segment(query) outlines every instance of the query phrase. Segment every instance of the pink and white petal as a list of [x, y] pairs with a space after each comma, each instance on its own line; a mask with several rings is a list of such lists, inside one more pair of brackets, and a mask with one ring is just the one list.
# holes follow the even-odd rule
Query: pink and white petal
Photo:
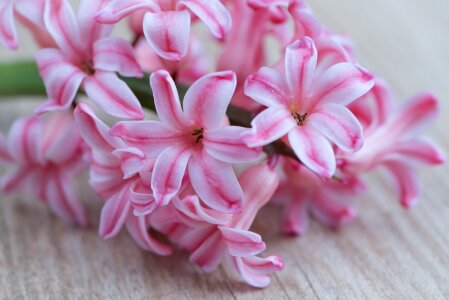
[[289, 3], [289, 0], [248, 0], [248, 5], [255, 8], [269, 8], [273, 7], [278, 6], [288, 7]]
[[170, 246], [160, 242], [151, 235], [149, 231], [149, 225], [147, 220], [145, 216], [141, 216], [137, 217], [130, 214], [126, 222], [126, 226], [128, 231], [138, 245], [144, 249], [155, 253], [162, 256], [167, 256], [172, 254], [172, 250]]
[[221, 233], [226, 244], [227, 250], [231, 256], [239, 256], [239, 257], [255, 255], [265, 250], [265, 244], [262, 240], [262, 238], [260, 235], [250, 231], [238, 229], [222, 227], [218, 227]]
[[8, 151], [16, 162], [34, 165], [44, 164], [44, 155], [41, 145], [41, 140], [43, 125], [43, 121], [37, 117], [33, 116], [33, 117], [20, 118], [14, 122], [9, 131], [7, 142]]
[[18, 168], [0, 177], [0, 191], [7, 194], [8, 193], [20, 192], [24, 190], [23, 186], [26, 182], [28, 176], [32, 174], [32, 170], [28, 167], [18, 167]]
[[14, 23], [14, 0], [5, 0], [0, 2], [0, 45], [1, 45], [10, 49], [18, 49], [18, 39], [17, 34]]
[[395, 147], [394, 152], [405, 156], [410, 159], [414, 160], [430, 165], [436, 165], [444, 163], [446, 160], [446, 156], [443, 150], [436, 143], [431, 140], [427, 138], [415, 138], [403, 142], [399, 142]]
[[294, 195], [290, 192], [288, 196], [289, 197], [288, 201], [284, 206], [283, 213], [282, 228], [284, 233], [291, 235], [301, 235], [305, 234], [308, 229], [309, 225], [309, 220], [308, 201], [301, 195], [299, 193]]
[[214, 36], [220, 39], [224, 37], [227, 32], [231, 29], [232, 23], [232, 18], [229, 12], [223, 4], [218, 0], [180, 0], [177, 5], [177, 9], [187, 8], [207, 25]]
[[134, 176], [138, 175], [143, 169], [145, 164], [145, 157], [144, 153], [140, 150], [136, 148], [132, 147], [128, 147], [124, 148], [121, 148], [113, 151], [112, 154], [120, 160], [121, 164], [121, 169], [124, 175], [123, 178], [125, 180], [129, 179]]
[[124, 147], [125, 145], [119, 138], [110, 136], [109, 134], [110, 128], [103, 122], [97, 117], [95, 113], [89, 105], [85, 103], [79, 103], [76, 108], [74, 115], [76, 124], [83, 139], [90, 147], [96, 151], [100, 151], [106, 153], [110, 153], [116, 148], [120, 147]]
[[165, 12], [150, 13], [145, 14], [143, 26], [144, 30], [144, 34], [148, 42], [158, 55], [163, 58], [170, 61], [180, 61], [187, 53], [189, 43], [191, 15], [186, 11], [163, 11]]
[[352, 112], [344, 106], [330, 103], [319, 106], [309, 117], [308, 122], [313, 128], [325, 136], [334, 143], [341, 149], [344, 151], [353, 152], [360, 150], [363, 145], [364, 140], [363, 135], [363, 130], [362, 126]]
[[191, 86], [185, 95], [183, 105], [185, 113], [188, 119], [194, 121], [205, 129], [212, 129], [221, 127], [221, 125], [226, 115], [226, 111], [236, 88], [237, 81], [235, 73], [231, 71], [226, 71], [222, 72], [218, 72], [206, 75], [198, 80]]
[[180, 145], [170, 147], [164, 150], [158, 157], [155, 164], [152, 177], [151, 185], [156, 201], [164, 205], [168, 204], [178, 193], [181, 187], [183, 178], [187, 167], [188, 162], [192, 154], [191, 146]]
[[336, 160], [334, 152], [330, 143], [323, 135], [310, 126], [305, 125], [290, 131], [288, 135], [288, 138], [292, 148], [299, 159], [304, 165], [320, 176], [326, 178], [332, 177], [336, 169]]
[[11, 162], [13, 158], [12, 157], [7, 146], [7, 143], [3, 133], [0, 132], [0, 162]]
[[411, 165], [404, 161], [396, 160], [392, 160], [384, 163], [385, 166], [391, 174], [399, 196], [401, 205], [406, 208], [410, 208], [416, 204], [419, 198], [421, 192], [421, 188], [418, 176], [416, 171]]
[[234, 269], [241, 275], [244, 281], [252, 286], [260, 288], [266, 287], [270, 284], [271, 280], [267, 275], [280, 270], [284, 269], [284, 263], [279, 257], [275, 256], [270, 256], [265, 258], [261, 258], [256, 256], [252, 256], [248, 257], [230, 257], [231, 265], [234, 265]]
[[290, 131], [296, 127], [296, 123], [293, 118], [289, 110], [281, 106], [275, 106], [268, 108], [254, 118], [251, 123], [253, 131], [242, 134], [248, 146], [253, 147], [257, 147], [266, 145], [285, 136]]
[[189, 175], [192, 185], [200, 198], [206, 205], [221, 212], [228, 213], [237, 213], [241, 211], [244, 197], [243, 192], [238, 182], [233, 169], [230, 164], [219, 161], [203, 151], [194, 154], [190, 160], [188, 166]]
[[158, 116], [162, 122], [180, 130], [184, 130], [189, 124], [182, 111], [177, 88], [172, 78], [168, 72], [163, 69], [152, 74], [150, 78], [150, 85], [153, 92], [154, 100]]
[[73, 58], [78, 57], [83, 49], [81, 35], [79, 28], [78, 22], [71, 6], [67, 0], [47, 0], [45, 6], [44, 19], [45, 25], [50, 34], [60, 49], [69, 54]]
[[130, 43], [120, 38], [110, 37], [99, 40], [93, 44], [94, 52], [93, 61], [95, 69], [100, 70], [113, 72], [117, 72], [124, 76], [131, 77], [137, 77], [141, 78], [143, 74], [142, 70], [135, 57], [133, 48]]
[[338, 229], [347, 224], [351, 222], [355, 219], [357, 215], [355, 209], [347, 204], [348, 203], [343, 203], [334, 197], [330, 197], [325, 193], [318, 193], [316, 197], [312, 200], [311, 207], [311, 211], [314, 217], [321, 222], [326, 225], [334, 229]]
[[317, 51], [313, 39], [306, 37], [299, 40], [287, 47], [285, 57], [285, 61], [286, 79], [290, 90], [290, 94], [298, 101], [302, 99], [306, 99], [310, 91], [317, 63]]
[[261, 155], [262, 149], [257, 147], [253, 148], [249, 148], [242, 138], [243, 133], [250, 130], [247, 128], [232, 126], [226, 126], [226, 127], [210, 130], [205, 132], [204, 135], [203, 143], [205, 151], [218, 160], [230, 163], [239, 163], [250, 162], [258, 159]]
[[206, 273], [212, 272], [222, 261], [225, 253], [226, 247], [221, 235], [219, 231], [215, 231], [212, 235], [207, 238], [191, 255], [189, 260], [203, 269]]
[[143, 185], [138, 181], [137, 181], [131, 186], [129, 199], [133, 207], [133, 212], [135, 216], [144, 216], [152, 213], [159, 207], [159, 203], [155, 199], [151, 190]]
[[320, 77], [316, 79], [312, 85], [310, 95], [313, 106], [326, 103], [333, 103], [346, 106], [358, 98], [369, 92], [374, 85], [374, 76], [362, 68], [351, 63], [345, 63], [347, 62], [334, 65], [325, 71], [323, 73]]
[[80, 3], [77, 14], [80, 31], [82, 34], [82, 40], [86, 50], [90, 53], [92, 45], [97, 41], [101, 39], [109, 36], [112, 32], [113, 26], [100, 23], [96, 20], [96, 15], [107, 3], [108, 5], [109, 0], [81, 0]]
[[198, 196], [194, 195], [190, 195], [181, 200], [176, 198], [173, 203], [177, 210], [181, 212], [188, 217], [194, 220], [201, 221], [204, 225], [204, 222], [209, 223], [207, 224], [222, 225], [227, 224], [230, 220], [231, 216], [228, 214], [224, 214], [211, 209], [206, 208], [202, 206]]
[[245, 95], [251, 98], [261, 104], [268, 107], [278, 105], [288, 106], [289, 102], [288, 87], [285, 80], [284, 75], [280, 72], [274, 69], [266, 67], [263, 67], [258, 70], [256, 74], [249, 76], [245, 83]]
[[122, 19], [131, 14], [139, 10], [155, 11], [159, 11], [158, 5], [149, 0], [129, 0], [125, 1], [121, 0], [112, 0], [102, 9], [98, 12], [96, 16], [96, 20], [101, 23], [110, 24], [114, 24], [118, 22]]
[[184, 132], [176, 131], [161, 122], [150, 120], [152, 121], [119, 122], [111, 129], [110, 134], [121, 138], [130, 146], [138, 148], [142, 150], [151, 158], [155, 158], [164, 150], [168, 147], [178, 145], [183, 142], [185, 134]]
[[129, 185], [121, 186], [121, 189], [110, 197], [106, 202], [103, 207], [101, 213], [99, 229], [99, 235], [104, 239], [108, 239], [113, 237], [118, 234], [121, 229], [125, 223], [128, 217], [131, 205], [129, 198]]
[[69, 179], [65, 178], [62, 174], [57, 173], [50, 176], [52, 178], [48, 178], [46, 184], [46, 195], [48, 203], [53, 212], [60, 218], [68, 222], [73, 222], [80, 226], [86, 226], [88, 223], [87, 214], [84, 208], [77, 199], [71, 187], [71, 183]]
[[139, 101], [125, 82], [118, 78], [116, 74], [109, 72], [105, 72], [97, 70], [94, 75], [86, 78], [83, 84], [83, 86], [88, 97], [100, 107], [105, 112], [115, 117], [133, 119], [143, 119], [144, 113]]

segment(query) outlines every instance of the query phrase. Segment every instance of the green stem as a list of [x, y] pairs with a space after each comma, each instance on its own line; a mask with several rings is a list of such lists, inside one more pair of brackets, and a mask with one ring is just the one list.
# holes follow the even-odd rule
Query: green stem
[[0, 97], [27, 96], [45, 96], [46, 94], [45, 88], [43, 82], [40, 78], [36, 64], [33, 62], [24, 61], [22, 62], [4, 63], [0, 64]]

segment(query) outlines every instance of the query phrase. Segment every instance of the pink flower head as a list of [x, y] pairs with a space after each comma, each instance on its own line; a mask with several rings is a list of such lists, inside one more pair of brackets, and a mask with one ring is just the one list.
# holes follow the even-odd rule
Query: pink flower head
[[134, 240], [144, 249], [162, 255], [171, 255], [171, 248], [155, 239], [149, 232], [149, 221], [146, 216], [133, 214], [132, 205], [134, 201], [139, 202], [143, 197], [154, 204], [147, 207], [151, 212], [156, 208], [155, 201], [151, 201], [153, 198], [150, 187], [145, 183], [151, 171], [152, 164], [140, 150], [129, 147], [120, 139], [109, 135], [110, 128], [95, 116], [95, 112], [86, 104], [80, 103], [75, 110], [75, 119], [84, 140], [92, 149], [92, 163], [90, 173], [90, 184], [98, 194], [105, 202], [101, 213], [99, 235], [106, 239], [111, 238], [118, 234], [124, 224]]
[[278, 178], [275, 172], [265, 164], [259, 164], [248, 169], [240, 176], [239, 180], [245, 195], [242, 213], [231, 215], [220, 213], [202, 206], [197, 196], [188, 196], [182, 200], [176, 199], [169, 205], [153, 214], [152, 223], [156, 224], [158, 230], [166, 234], [171, 241], [191, 253], [190, 261], [201, 267], [205, 272], [211, 272], [225, 259], [234, 271], [238, 274], [249, 284], [256, 287], [265, 287], [269, 285], [271, 279], [266, 275], [283, 269], [284, 265], [279, 257], [271, 256], [263, 258], [256, 256], [265, 250], [265, 244], [262, 240], [261, 236], [249, 230], [259, 209], [267, 203], [278, 186]]
[[0, 179], [0, 189], [6, 193], [25, 193], [33, 196], [48, 204], [55, 214], [63, 220], [83, 226], [87, 224], [87, 216], [83, 207], [78, 201], [72, 186], [75, 176], [87, 167], [86, 154], [86, 148], [74, 123], [72, 114], [68, 112], [60, 112], [49, 115], [46, 119], [35, 117], [22, 118], [15, 121], [11, 128], [7, 139], [0, 138], [0, 161], [6, 162], [9, 167], [9, 172]]
[[343, 172], [358, 175], [365, 173], [379, 167], [383, 167], [391, 174], [398, 191], [401, 204], [407, 208], [413, 206], [418, 200], [420, 193], [419, 179], [415, 168], [416, 164], [437, 165], [445, 162], [445, 156], [442, 150], [431, 140], [420, 136], [422, 131], [435, 119], [439, 111], [439, 104], [437, 99], [429, 93], [421, 93], [399, 107], [393, 106], [393, 98], [386, 84], [379, 80], [369, 95], [374, 102], [374, 107], [365, 97], [355, 102], [352, 108], [364, 125], [365, 137], [365, 144], [361, 150], [355, 154], [341, 153], [339, 158]]
[[232, 20], [227, 10], [219, 0], [130, 0], [126, 1], [120, 0], [113, 0], [97, 14], [97, 20], [102, 23], [111, 24], [116, 23], [125, 17], [137, 11], [142, 10], [146, 12], [143, 18], [143, 32], [148, 42], [157, 54], [166, 60], [179, 61], [186, 55], [188, 49], [191, 20], [193, 14], [203, 21], [209, 28], [216, 38], [222, 38], [230, 28]]
[[263, 146], [288, 135], [288, 141], [297, 156], [302, 163], [320, 176], [328, 178], [334, 174], [336, 167], [336, 161], [334, 151], [330, 141], [338, 147], [347, 151], [356, 151], [360, 149], [363, 143], [362, 127], [356, 118], [346, 107], [350, 103], [370, 90], [374, 83], [372, 75], [352, 63], [341, 63], [334, 65], [316, 77], [315, 72], [317, 60], [317, 52], [313, 40], [306, 37], [290, 45], [286, 50], [285, 65], [286, 75], [268, 67], [262, 67], [258, 72], [247, 79], [245, 90], [246, 95], [258, 102], [268, 107], [252, 121], [252, 131], [245, 134], [246, 143], [251, 147]]
[[236, 77], [234, 73], [229, 71], [211, 74], [203, 77], [194, 83], [190, 88], [184, 98], [182, 110], [175, 84], [169, 74], [165, 71], [159, 71], [152, 74], [150, 82], [154, 97], [157, 112], [161, 121], [121, 122], [114, 126], [111, 133], [124, 139], [130, 146], [141, 148], [150, 157], [157, 157], [154, 168], [151, 184], [156, 200], [162, 204], [166, 204], [177, 195], [180, 189], [186, 169], [188, 169], [189, 179], [195, 190], [203, 201], [212, 208], [225, 212], [240, 212], [243, 194], [233, 170], [231, 164], [251, 161], [256, 159], [260, 156], [261, 148], [249, 149], [240, 136], [247, 129], [234, 126], [224, 126], [226, 109], [234, 92], [236, 84]]
[[139, 119], [143, 118], [143, 111], [138, 100], [128, 86], [114, 72], [127, 76], [141, 77], [143, 74], [134, 57], [133, 49], [129, 43], [119, 38], [108, 37], [112, 29], [110, 26], [97, 23], [94, 17], [97, 12], [104, 4], [106, 0], [85, 0], [81, 1], [77, 18], [67, 0], [46, 0], [44, 19], [46, 27], [60, 49], [47, 48], [37, 52], [36, 57], [40, 72], [46, 87], [49, 100], [39, 108], [37, 112], [66, 109], [71, 105], [81, 84], [89, 98], [108, 114], [122, 118]]

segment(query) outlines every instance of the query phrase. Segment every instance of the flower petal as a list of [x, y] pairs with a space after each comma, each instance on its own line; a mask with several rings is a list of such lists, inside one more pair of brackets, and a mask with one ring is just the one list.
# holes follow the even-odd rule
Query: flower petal
[[151, 186], [156, 200], [163, 205], [165, 205], [176, 196], [180, 189], [187, 166], [187, 164], [192, 154], [191, 148], [188, 146], [181, 145], [170, 147], [164, 150], [158, 157], [155, 164], [152, 177]]
[[446, 156], [443, 150], [435, 143], [431, 140], [427, 138], [415, 138], [403, 142], [399, 142], [394, 149], [394, 153], [398, 153], [407, 157], [414, 160], [430, 165], [436, 165], [444, 163], [446, 160]]
[[226, 244], [227, 249], [230, 255], [235, 256], [249, 256], [258, 254], [265, 250], [265, 244], [262, 240], [260, 235], [250, 231], [238, 229], [222, 227], [219, 227], [221, 233]]
[[112, 24], [116, 23], [127, 16], [141, 9], [153, 11], [158, 11], [159, 7], [155, 4], [148, 0], [129, 0], [125, 1], [121, 0], [111, 0], [103, 9], [98, 12], [96, 16], [96, 20], [101, 23]]
[[336, 161], [334, 152], [328, 140], [314, 129], [309, 126], [305, 125], [289, 132], [288, 139], [295, 153], [302, 163], [320, 176], [327, 178], [330, 178], [335, 173], [336, 167]]
[[140, 103], [129, 87], [122, 80], [118, 78], [116, 74], [109, 72], [96, 71], [94, 75], [86, 78], [83, 85], [84, 88], [88, 97], [92, 99], [102, 110], [111, 115], [119, 118], [140, 119], [144, 118], [144, 113], [140, 104]]
[[251, 98], [259, 103], [268, 107], [276, 105], [281, 105], [288, 106], [289, 96], [285, 93], [289, 90], [285, 80], [284, 75], [277, 70], [266, 67], [261, 67], [256, 74], [249, 76], [245, 83], [245, 95]]
[[28, 177], [32, 172], [29, 167], [20, 167], [0, 177], [0, 191], [7, 194], [7, 193], [11, 193], [15, 192], [22, 191]]
[[216, 0], [182, 0], [178, 2], [177, 7], [178, 9], [186, 7], [195, 15], [205, 23], [209, 28], [214, 36], [221, 39], [231, 28], [232, 24], [232, 19], [230, 14], [224, 5], [220, 1]]
[[97, 12], [101, 10], [109, 0], [81, 0], [80, 3], [77, 14], [79, 27], [82, 34], [82, 40], [84, 45], [88, 47], [87, 51], [89, 54], [91, 50], [89, 48], [97, 41], [101, 39], [109, 36], [112, 32], [113, 26], [100, 23], [95, 19]]
[[159, 56], [167, 60], [174, 61], [180, 61], [186, 54], [188, 49], [190, 32], [190, 25], [191, 19], [190, 14], [186, 11], [162, 11], [164, 12], [150, 13], [145, 14], [143, 26], [144, 26], [144, 34], [148, 42]]
[[104, 239], [108, 239], [113, 237], [118, 234], [127, 219], [129, 212], [130, 208], [129, 195], [129, 186], [125, 185], [118, 192], [114, 194], [108, 199], [106, 201], [102, 209], [101, 213], [99, 229], [99, 235]]
[[201, 205], [199, 198], [195, 195], [190, 195], [181, 200], [180, 199], [176, 199], [172, 202], [178, 211], [189, 218], [197, 221], [201, 221], [202, 224], [206, 223], [210, 224], [219, 225], [223, 225], [228, 223], [231, 217], [229, 214], [224, 214], [211, 209], [206, 208]]
[[200, 267], [206, 272], [211, 272], [220, 264], [223, 259], [225, 252], [225, 245], [221, 235], [217, 230], [215, 233], [207, 238], [191, 255], [189, 260]]
[[284, 263], [279, 257], [275, 256], [270, 256], [265, 258], [261, 258], [256, 256], [251, 256], [247, 257], [230, 257], [231, 263], [236, 271], [243, 278], [245, 282], [255, 287], [263, 288], [268, 286], [271, 281], [267, 275], [280, 270], [284, 269]]
[[137, 181], [131, 186], [130, 192], [129, 199], [134, 209], [133, 213], [136, 216], [144, 216], [152, 213], [155, 209], [159, 207], [159, 203], [156, 201], [150, 188], [145, 187]]
[[191, 120], [193, 120], [206, 129], [212, 129], [220, 127], [225, 117], [226, 111], [236, 88], [237, 81], [235, 73], [231, 71], [226, 71], [209, 74], [203, 77], [198, 80], [190, 87], [185, 96], [183, 105], [186, 116]]
[[152, 74], [150, 78], [150, 84], [153, 92], [156, 109], [158, 116], [163, 123], [182, 130], [189, 125], [182, 111], [177, 89], [175, 84], [172, 78], [168, 72], [163, 69]]
[[306, 99], [310, 91], [317, 63], [317, 50], [312, 39], [305, 37], [287, 47], [285, 61], [286, 79], [292, 96], [296, 99]]
[[3, 134], [0, 131], [0, 162], [9, 162], [12, 160], [12, 156], [10, 154], [8, 149], [6, 140]]
[[1, 45], [11, 49], [18, 49], [18, 40], [16, 30], [14, 24], [14, 1], [12, 0], [0, 1], [0, 43]]
[[327, 103], [334, 103], [346, 106], [369, 91], [374, 85], [374, 78], [372, 74], [353, 64], [344, 62], [334, 65], [325, 71], [323, 73], [312, 85], [311, 90], [312, 105], [315, 105]]
[[94, 43], [94, 68], [97, 69], [106, 71], [117, 72], [124, 76], [131, 77], [142, 77], [143, 73], [134, 55], [134, 51], [131, 45], [126, 41], [122, 39], [113, 37], [109, 37], [100, 40]]
[[221, 212], [232, 213], [236, 213], [241, 211], [242, 202], [244, 198], [243, 192], [239, 184], [232, 168], [230, 164], [219, 161], [209, 155], [203, 151], [202, 151], [193, 155], [188, 164], [189, 177], [194, 188], [201, 200], [210, 207]]
[[286, 108], [279, 106], [274, 106], [265, 110], [254, 118], [251, 123], [252, 127], [252, 131], [244, 134], [245, 142], [251, 147], [264, 146], [284, 136], [297, 125], [290, 113]]
[[338, 146], [342, 150], [350, 152], [355, 152], [361, 149], [363, 142], [363, 128], [359, 122], [349, 109], [340, 105], [328, 103], [321, 106], [312, 114], [310, 116], [308, 120], [311, 126], [324, 135]]
[[20, 118], [14, 122], [9, 131], [7, 142], [8, 149], [11, 156], [18, 162], [34, 165], [35, 164], [39, 165], [44, 163], [44, 156], [41, 139], [43, 124], [42, 120], [33, 116], [34, 117]]
[[404, 161], [394, 160], [389, 161], [385, 163], [386, 168], [390, 171], [399, 196], [401, 205], [406, 208], [410, 208], [416, 204], [421, 193], [421, 189], [419, 179], [415, 169], [411, 167], [408, 163]]

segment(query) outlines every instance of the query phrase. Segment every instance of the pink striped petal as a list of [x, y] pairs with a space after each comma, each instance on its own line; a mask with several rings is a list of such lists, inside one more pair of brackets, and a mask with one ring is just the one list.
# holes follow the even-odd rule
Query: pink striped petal
[[290, 1], [288, 0], [248, 0], [248, 5], [255, 8], [268, 8], [276, 6], [281, 6], [288, 7]]
[[101, 10], [97, 13], [96, 20], [101, 23], [114, 24], [118, 22], [122, 19], [131, 14], [139, 10], [159, 11], [159, 8], [156, 4], [149, 0], [127, 0], [125, 1], [121, 0], [112, 0]]
[[328, 140], [314, 129], [306, 125], [290, 131], [288, 136], [290, 144], [297, 156], [304, 165], [320, 176], [327, 178], [330, 178], [335, 173], [336, 167], [336, 161], [334, 152]]
[[346, 203], [343, 203], [334, 197], [326, 195], [326, 193], [322, 193], [324, 194], [319, 194], [315, 197], [311, 210], [315, 218], [324, 224], [334, 229], [338, 229], [347, 224], [351, 222], [355, 219], [357, 215], [355, 209], [351, 207]]
[[158, 55], [166, 60], [175, 61], [180, 61], [186, 54], [188, 49], [190, 32], [190, 25], [191, 19], [190, 14], [186, 11], [166, 11], [162, 12], [145, 14], [143, 26], [144, 26], [144, 34], [148, 42]]
[[131, 187], [130, 192], [129, 199], [133, 207], [133, 212], [135, 216], [144, 216], [150, 214], [154, 211], [159, 207], [159, 203], [156, 201], [150, 188], [144, 186], [137, 180]]
[[321, 106], [312, 114], [310, 116], [308, 120], [310, 125], [337, 145], [341, 149], [345, 151], [354, 152], [360, 150], [363, 144], [363, 128], [351, 111], [345, 107], [337, 104], [328, 103]]
[[114, 26], [99, 23], [96, 19], [96, 15], [101, 9], [103, 7], [110, 1], [108, 0], [81, 0], [80, 3], [77, 14], [80, 31], [82, 33], [82, 37], [83, 45], [88, 48], [86, 49], [89, 54], [91, 50], [89, 48], [97, 41], [101, 39], [109, 36], [112, 32]]
[[268, 107], [276, 105], [282, 105], [287, 107], [289, 103], [289, 95], [287, 94], [288, 88], [283, 74], [277, 70], [266, 67], [261, 67], [256, 74], [249, 76], [245, 83], [245, 95], [251, 98], [261, 104]]
[[127, 219], [129, 212], [130, 208], [129, 195], [129, 186], [125, 185], [120, 190], [120, 191], [114, 194], [107, 200], [102, 209], [101, 213], [99, 229], [99, 235], [104, 239], [108, 239], [113, 237], [118, 234], [121, 229], [125, 223]]
[[201, 200], [210, 207], [221, 212], [232, 213], [237, 213], [241, 211], [242, 202], [244, 197], [243, 192], [238, 182], [231, 165], [217, 160], [203, 151], [193, 155], [188, 164], [189, 177], [194, 188]]
[[203, 127], [206, 129], [212, 129], [220, 127], [225, 117], [226, 111], [236, 88], [237, 81], [235, 73], [231, 71], [226, 71], [209, 74], [203, 77], [198, 80], [190, 87], [185, 96], [183, 105], [186, 116], [191, 120], [195, 120], [198, 125]]
[[217, 225], [223, 225], [228, 223], [231, 217], [229, 214], [224, 214], [216, 211], [212, 209], [205, 208], [201, 203], [198, 197], [194, 195], [190, 195], [181, 200], [176, 199], [172, 202], [179, 212], [180, 212], [189, 218], [194, 220], [199, 221], [203, 224], [205, 223]]
[[37, 117], [29, 117], [27, 118], [20, 118], [14, 122], [9, 131], [7, 142], [8, 149], [10, 154], [17, 162], [33, 164], [44, 164], [44, 155], [42, 147], [41, 132], [42, 132], [43, 124], [42, 120]]
[[131, 45], [126, 41], [122, 39], [113, 37], [108, 37], [95, 42], [94, 46], [94, 68], [97, 69], [106, 71], [117, 72], [124, 76], [131, 77], [143, 77], [143, 72], [140, 66], [136, 60], [134, 55], [134, 51]]
[[226, 244], [227, 249], [230, 255], [235, 256], [248, 256], [255, 255], [265, 250], [265, 244], [262, 240], [260, 235], [250, 231], [238, 229], [222, 227], [219, 227], [221, 233]]
[[306, 98], [309, 94], [314, 76], [317, 60], [317, 50], [312, 39], [306, 37], [301, 39], [287, 47], [286, 52], [285, 63], [286, 77], [288, 85], [289, 86], [291, 95], [299, 102]]
[[222, 239], [221, 234], [217, 231], [212, 235], [207, 238], [190, 256], [190, 262], [194, 263], [200, 267], [206, 272], [212, 272], [222, 261], [226, 250], [224, 242]]
[[245, 282], [255, 287], [262, 288], [267, 287], [271, 281], [268, 275], [274, 272], [282, 270], [284, 267], [284, 263], [279, 257], [275, 256], [270, 256], [265, 258], [261, 258], [256, 256], [252, 256], [248, 257], [232, 257], [231, 259], [233, 262], [234, 268], [242, 277]]
[[168, 72], [164, 70], [155, 72], [151, 75], [150, 80], [151, 90], [152, 88], [156, 108], [159, 119], [164, 123], [181, 130], [190, 125], [186, 119], [182, 111], [177, 89], [175, 84], [172, 78]]
[[180, 189], [187, 166], [187, 164], [192, 154], [192, 149], [188, 146], [181, 145], [179, 146], [175, 146], [165, 149], [158, 157], [155, 164], [152, 177], [151, 186], [157, 201], [163, 205], [165, 205], [176, 196]]
[[86, 212], [81, 204], [77, 200], [73, 190], [70, 188], [71, 183], [68, 179], [64, 178], [62, 174], [55, 174], [51, 176], [53, 177], [47, 179], [46, 192], [47, 200], [49, 205], [55, 214], [60, 218], [64, 220], [69, 222], [73, 222], [81, 226], [86, 226], [88, 222]]
[[239, 163], [250, 162], [256, 160], [260, 157], [262, 148], [249, 148], [244, 141], [241, 134], [247, 131], [250, 129], [234, 126], [228, 126], [226, 127], [210, 130], [205, 132], [203, 142], [204, 148], [210, 155], [219, 160], [230, 163]]
[[148, 251], [150, 251], [162, 256], [172, 255], [172, 251], [171, 247], [165, 244], [158, 241], [150, 234], [149, 229], [149, 225], [145, 216], [137, 217], [130, 215], [126, 222], [126, 226], [130, 234], [139, 246]]
[[52, 0], [50, 1], [46, 1], [44, 16], [45, 25], [50, 34], [59, 47], [66, 53], [68, 53], [74, 58], [78, 56], [83, 49], [81, 35], [76, 17], [71, 6], [67, 0]]
[[309, 215], [308, 206], [308, 202], [300, 195], [292, 195], [288, 195], [289, 199], [289, 203], [285, 206], [283, 214], [283, 221], [282, 228], [284, 233], [291, 235], [301, 235], [305, 234], [308, 229], [309, 225], [309, 220], [308, 213]]
[[221, 39], [231, 28], [232, 24], [232, 20], [231, 16], [229, 12], [223, 4], [218, 0], [182, 0], [178, 2], [177, 7], [178, 9], [187, 8], [195, 15], [205, 23], [209, 28], [214, 36]]
[[245, 142], [251, 147], [257, 147], [266, 145], [284, 136], [297, 125], [290, 113], [286, 108], [279, 106], [274, 106], [265, 110], [256, 117], [251, 123], [253, 129], [249, 134], [244, 133]]
[[33, 170], [28, 167], [20, 167], [0, 177], [0, 190], [4, 193], [11, 193], [21, 191], [24, 189], [24, 185], [29, 176], [32, 175]]
[[446, 156], [443, 150], [435, 143], [431, 140], [426, 138], [416, 138], [403, 142], [399, 142], [395, 147], [393, 155], [396, 153], [403, 155], [410, 159], [411, 159], [430, 165], [436, 165], [444, 163], [446, 160]]
[[111, 130], [110, 134], [121, 138], [130, 146], [142, 149], [149, 157], [154, 158], [158, 155], [165, 149], [170, 146], [175, 146], [183, 142], [185, 134], [184, 132], [176, 131], [161, 122], [155, 121], [139, 121], [137, 122], [119, 122]]
[[124, 180], [129, 179], [134, 176], [139, 174], [143, 169], [145, 162], [145, 156], [143, 152], [136, 148], [130, 147], [122, 148], [113, 151], [112, 154], [120, 160], [121, 164], [121, 169], [124, 175], [123, 178]]
[[14, 24], [14, 0], [4, 0], [0, 2], [0, 45], [12, 49], [18, 49], [18, 40], [16, 30]]
[[341, 63], [334, 65], [325, 71], [323, 73], [319, 78], [315, 80], [311, 88], [311, 96], [314, 104], [334, 103], [346, 106], [358, 98], [366, 94], [374, 85], [374, 79], [373, 75], [353, 64], [349, 63]]
[[12, 156], [10, 154], [8, 149], [6, 140], [3, 134], [0, 131], [0, 162], [8, 162], [12, 160]]
[[126, 83], [119, 79], [116, 74], [109, 72], [96, 71], [94, 75], [85, 79], [83, 86], [88, 97], [98, 105], [105, 112], [113, 116], [121, 118], [136, 119], [141, 119], [144, 117], [144, 113], [138, 100]]
[[407, 162], [403, 161], [396, 160], [392, 160], [385, 163], [386, 168], [390, 171], [393, 180], [397, 190], [401, 205], [406, 208], [410, 208], [416, 204], [419, 198], [421, 192], [421, 188], [418, 176], [416, 170], [411, 167]]

